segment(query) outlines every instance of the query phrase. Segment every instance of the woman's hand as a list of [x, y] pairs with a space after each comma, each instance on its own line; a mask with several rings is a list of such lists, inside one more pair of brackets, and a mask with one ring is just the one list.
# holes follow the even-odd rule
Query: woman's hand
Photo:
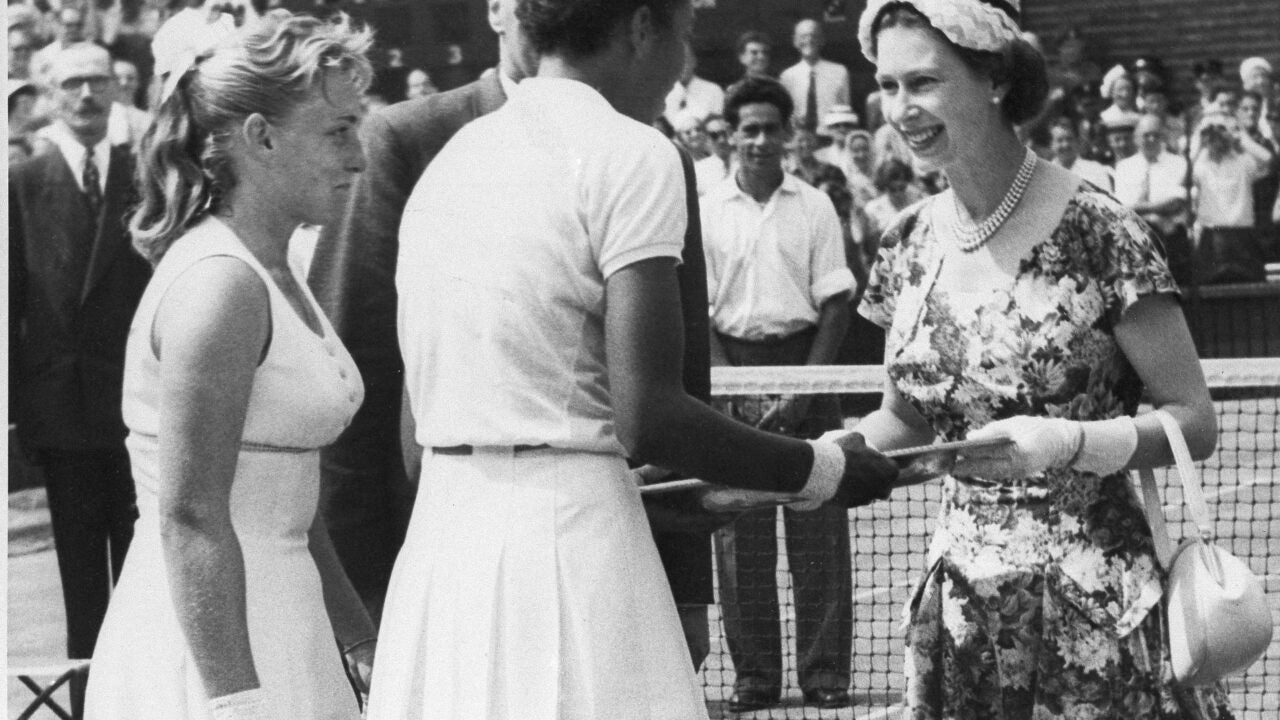
[[953, 474], [994, 479], [1009, 479], [1033, 476], [1051, 468], [1060, 468], [1069, 465], [1081, 449], [1083, 438], [1081, 423], [1061, 418], [1049, 418], [1029, 416], [1015, 416], [993, 422], [968, 434], [967, 439], [973, 440], [1006, 437], [1013, 441], [1007, 444], [975, 448], [964, 452], [954, 465]]

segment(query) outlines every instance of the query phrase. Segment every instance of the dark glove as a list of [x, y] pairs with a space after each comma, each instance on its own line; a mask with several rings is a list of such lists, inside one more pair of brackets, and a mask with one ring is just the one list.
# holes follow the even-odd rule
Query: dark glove
[[897, 464], [874, 449], [867, 446], [861, 433], [852, 432], [834, 439], [844, 452], [845, 460], [845, 470], [838, 490], [830, 502], [848, 508], [866, 505], [876, 500], [888, 499], [898, 477], [899, 468]]

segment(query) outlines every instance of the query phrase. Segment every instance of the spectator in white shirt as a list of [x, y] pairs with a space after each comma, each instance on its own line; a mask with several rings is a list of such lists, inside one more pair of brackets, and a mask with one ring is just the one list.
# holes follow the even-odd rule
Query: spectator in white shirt
[[[703, 197], [701, 206], [712, 328], [712, 365], [792, 365], [833, 363], [848, 325], [853, 277], [845, 262], [843, 233], [833, 203], [824, 193], [783, 172], [783, 157], [790, 130], [791, 96], [778, 82], [765, 79], [747, 79], [729, 90], [725, 115], [733, 127], [739, 169]], [[849, 706], [852, 619], [850, 562], [846, 510], [828, 505], [806, 512], [784, 508], [789, 563], [796, 594], [798, 676], [807, 703], [829, 708]], [[779, 704], [783, 670], [776, 574], [778, 548], [774, 510], [749, 511], [716, 535], [721, 596], [727, 640], [737, 674], [729, 708], [732, 712], [750, 712]], [[741, 421], [793, 437], [815, 437], [843, 423], [834, 397], [809, 395], [736, 397], [717, 403], [724, 411]]]
[[702, 122], [712, 115], [723, 113], [724, 91], [715, 83], [695, 75], [697, 60], [696, 54], [690, 51], [686, 56], [685, 64], [681, 75], [666, 98], [664, 115], [675, 126], [675, 117], [680, 113], [688, 113]]
[[1270, 158], [1270, 154], [1240, 130], [1233, 117], [1216, 115], [1205, 115], [1197, 132], [1201, 141], [1201, 147], [1194, 160], [1193, 174], [1198, 226], [1203, 229], [1253, 227], [1255, 220], [1252, 184], [1265, 175]]
[[1158, 116], [1147, 114], [1140, 119], [1134, 131], [1135, 139], [1139, 149], [1138, 153], [1117, 163], [1114, 176], [1116, 197], [1164, 233], [1182, 220], [1186, 205], [1186, 161], [1180, 156], [1169, 152], [1164, 146], [1164, 130], [1162, 121]]
[[1112, 169], [1100, 163], [1080, 157], [1080, 139], [1077, 124], [1069, 117], [1060, 117], [1050, 125], [1050, 139], [1054, 162], [1101, 189], [1110, 192], [1113, 187]]
[[1187, 127], [1182, 117], [1171, 112], [1168, 92], [1164, 85], [1150, 85], [1142, 90], [1143, 113], [1153, 115], [1161, 118], [1166, 149], [1176, 153], [1185, 147]]
[[795, 107], [795, 123], [799, 127], [813, 131], [818, 129], [819, 121], [837, 105], [850, 106], [849, 73], [843, 65], [823, 59], [820, 55], [825, 43], [822, 27], [815, 19], [802, 19], [794, 26], [793, 43], [801, 56], [801, 60], [781, 73], [780, 80], [791, 96]]
[[1146, 113], [1140, 119], [1133, 133], [1140, 152], [1117, 163], [1114, 174], [1116, 198], [1140, 215], [1156, 230], [1164, 244], [1171, 272], [1180, 283], [1190, 280], [1190, 246], [1187, 231], [1187, 164], [1182, 156], [1169, 152], [1166, 147], [1166, 132], [1162, 118]]

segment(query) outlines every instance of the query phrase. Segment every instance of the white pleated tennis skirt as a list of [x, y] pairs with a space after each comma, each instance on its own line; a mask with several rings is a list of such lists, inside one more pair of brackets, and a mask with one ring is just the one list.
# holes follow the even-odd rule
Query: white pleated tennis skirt
[[479, 450], [471, 456], [427, 455], [407, 540], [396, 563], [383, 613], [368, 718], [378, 720], [703, 720], [707, 716], [700, 686], [692, 667], [675, 608], [637, 491], [622, 460], [616, 456], [547, 449], [518, 454]]

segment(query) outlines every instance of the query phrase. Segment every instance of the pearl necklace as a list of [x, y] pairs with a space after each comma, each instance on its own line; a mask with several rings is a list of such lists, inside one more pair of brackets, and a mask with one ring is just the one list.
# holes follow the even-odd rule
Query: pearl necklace
[[1027, 150], [1023, 161], [1010, 187], [996, 209], [980, 223], [976, 224], [963, 218], [959, 199], [953, 188], [953, 216], [951, 228], [955, 242], [963, 252], [971, 253], [983, 247], [1008, 218], [1019, 202], [1026, 190], [1034, 173], [1038, 158], [1034, 152]]

